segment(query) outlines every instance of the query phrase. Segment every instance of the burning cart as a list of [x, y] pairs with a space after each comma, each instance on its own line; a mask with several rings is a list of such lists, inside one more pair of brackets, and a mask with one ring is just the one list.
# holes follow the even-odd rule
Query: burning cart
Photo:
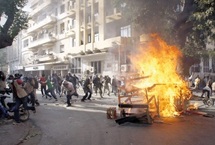
[[[134, 85], [139, 81], [143, 81], [146, 79], [150, 78], [150, 76], [143, 76], [136, 74], [135, 75], [131, 75], [123, 76], [121, 78], [122, 85], [118, 87], [118, 105], [120, 112], [120, 118], [116, 120], [116, 123], [121, 124], [125, 123], [126, 122], [139, 123], [143, 123], [152, 124], [155, 117], [160, 117], [161, 111], [162, 106], [160, 106], [160, 101], [166, 101], [164, 100], [154, 93], [155, 90], [162, 86], [167, 86], [170, 84], [163, 84], [159, 83], [146, 87], [138, 87]], [[177, 109], [178, 112], [182, 111], [185, 109], [186, 111], [186, 104], [184, 101], [182, 93], [174, 99], [174, 104]], [[174, 88], [178, 87], [180, 87], [175, 84]], [[168, 101], [167, 104], [168, 106]]]

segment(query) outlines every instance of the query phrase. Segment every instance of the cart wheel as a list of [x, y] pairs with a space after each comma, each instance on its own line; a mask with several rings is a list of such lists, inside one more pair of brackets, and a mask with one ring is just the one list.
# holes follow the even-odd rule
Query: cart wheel
[[125, 117], [125, 110], [123, 108], [120, 112], [120, 116], [121, 118]]

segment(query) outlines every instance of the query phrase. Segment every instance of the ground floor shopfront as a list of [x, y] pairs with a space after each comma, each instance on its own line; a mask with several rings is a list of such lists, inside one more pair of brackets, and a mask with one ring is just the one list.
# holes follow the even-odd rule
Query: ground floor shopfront
[[25, 75], [30, 74], [34, 75], [35, 76], [40, 76], [43, 74], [47, 75], [46, 76], [50, 75], [54, 73], [61, 75], [61, 77], [65, 77], [68, 73], [69, 72], [73, 74], [75, 74], [80, 77], [83, 77], [87, 75], [93, 75], [97, 74], [102, 75], [107, 75], [111, 76], [115, 75], [119, 72], [119, 68], [120, 68], [117, 60], [114, 56], [109, 54], [110, 53], [105, 52], [105, 53], [94, 54], [82, 55], [73, 56], [69, 57], [67, 62], [52, 62], [40, 64], [36, 64], [28, 66], [24, 66], [23, 68], [23, 72]]

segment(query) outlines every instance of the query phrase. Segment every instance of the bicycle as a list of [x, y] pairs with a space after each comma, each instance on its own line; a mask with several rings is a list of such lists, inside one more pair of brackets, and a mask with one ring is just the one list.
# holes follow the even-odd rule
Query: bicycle
[[211, 92], [207, 92], [203, 94], [201, 98], [202, 98], [203, 104], [209, 106], [209, 107], [214, 106], [215, 99], [208, 96], [210, 96], [209, 93]]

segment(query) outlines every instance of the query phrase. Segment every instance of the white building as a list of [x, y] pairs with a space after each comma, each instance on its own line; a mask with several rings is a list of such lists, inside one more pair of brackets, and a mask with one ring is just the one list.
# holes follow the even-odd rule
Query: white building
[[205, 76], [209, 76], [213, 78], [214, 81], [215, 79], [215, 43], [213, 40], [212, 42], [208, 42], [206, 46], [206, 50], [207, 50], [206, 54], [201, 58], [200, 63], [201, 64], [196, 64], [191, 67], [190, 69], [190, 73], [193, 73], [195, 78], [198, 74], [202, 79]]
[[117, 53], [123, 37], [131, 37], [131, 27], [121, 19], [121, 13], [112, 5], [111, 0], [36, 0], [30, 0], [31, 8], [30, 14], [31, 18], [28, 29], [22, 35], [22, 58], [18, 60], [19, 64], [13, 63], [18, 68], [12, 67], [13, 71], [19, 68], [23, 67], [24, 71], [37, 75], [41, 75], [42, 73], [49, 74], [54, 72], [61, 73], [61, 75], [65, 75], [68, 71], [79, 75], [83, 75], [87, 73], [109, 74], [111, 75], [119, 71], [119, 53]]

